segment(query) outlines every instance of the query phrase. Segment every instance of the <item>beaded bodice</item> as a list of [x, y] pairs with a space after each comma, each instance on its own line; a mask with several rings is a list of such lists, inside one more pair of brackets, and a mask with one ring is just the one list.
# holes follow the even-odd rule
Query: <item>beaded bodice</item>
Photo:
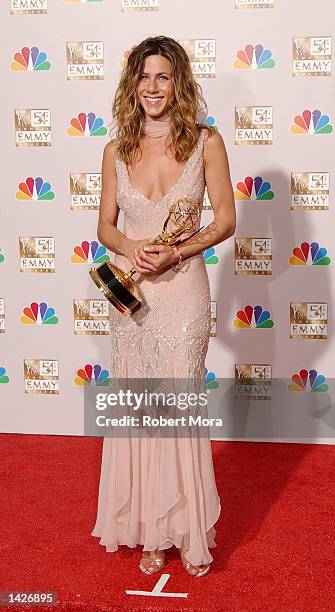
[[[203, 374], [210, 329], [210, 293], [208, 277], [202, 253], [198, 253], [182, 262], [179, 272], [169, 269], [158, 275], [135, 275], [134, 279], [143, 296], [142, 306], [131, 318], [126, 317], [111, 306], [110, 315], [112, 350], [111, 371], [113, 376], [153, 376], [152, 372], [161, 377], [190, 377]], [[203, 157], [203, 148], [206, 129], [202, 130], [197, 145], [184, 166], [181, 176], [160, 201], [154, 203], [132, 186], [127, 167], [120, 159], [116, 159], [117, 185], [117, 202], [120, 209], [124, 214], [124, 234], [131, 239], [150, 239], [160, 234], [170, 206], [180, 198], [187, 197], [197, 202], [201, 212], [203, 201], [205, 183]], [[127, 258], [121, 255], [116, 255], [114, 263], [126, 272], [132, 267]], [[191, 233], [200, 226], [200, 218], [190, 231]]]
[[[203, 144], [206, 130], [202, 129], [198, 142], [194, 150], [184, 166], [181, 176], [165, 195], [157, 202], [151, 201], [143, 194], [132, 186], [126, 164], [120, 159], [116, 158], [117, 186], [117, 202], [119, 207], [125, 214], [125, 235], [135, 239], [140, 239], [158, 234], [161, 230], [171, 204], [180, 198], [185, 197], [191, 198], [197, 202], [201, 211], [205, 186], [203, 163]], [[195, 230], [199, 226], [200, 220], [194, 228]]]

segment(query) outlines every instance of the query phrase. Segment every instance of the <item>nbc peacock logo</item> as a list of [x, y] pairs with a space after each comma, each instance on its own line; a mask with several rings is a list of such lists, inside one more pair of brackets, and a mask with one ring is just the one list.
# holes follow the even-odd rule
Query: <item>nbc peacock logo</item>
[[323, 115], [320, 110], [316, 109], [312, 111], [308, 109], [305, 109], [302, 114], [294, 117], [294, 122], [291, 126], [290, 130], [294, 135], [300, 135], [329, 134], [333, 132], [333, 126], [329, 122], [329, 115]]
[[233, 322], [233, 326], [237, 328], [244, 329], [249, 329], [253, 328], [260, 329], [268, 329], [273, 327], [274, 323], [271, 318], [271, 313], [267, 310], [263, 310], [262, 306], [258, 305], [254, 306], [250, 305], [246, 305], [244, 310], [240, 310], [236, 312], [236, 317]]
[[110, 258], [105, 247], [99, 244], [99, 242], [93, 240], [92, 242], [84, 241], [74, 247], [72, 256], [71, 257], [71, 262], [75, 264], [81, 264], [88, 263], [101, 264], [105, 262], [110, 260]]
[[242, 201], [268, 201], [274, 199], [275, 196], [270, 182], [265, 180], [259, 176], [254, 177], [247, 176], [249, 177], [245, 177], [244, 181], [239, 181], [236, 185], [236, 191], [234, 192], [235, 200]]
[[59, 320], [55, 310], [53, 307], [49, 307], [46, 302], [34, 302], [29, 305], [23, 309], [23, 313], [20, 318], [20, 322], [25, 325], [55, 325], [59, 323]]
[[37, 47], [23, 47], [22, 49], [14, 54], [13, 59], [11, 66], [12, 71], [20, 72], [25, 71], [45, 71], [50, 70], [51, 66], [50, 62], [48, 60], [46, 51], [42, 51]]
[[219, 259], [217, 255], [216, 256], [216, 251], [215, 247], [210, 247], [203, 252], [203, 255], [205, 262], [206, 265], [216, 265], [219, 261]]
[[44, 181], [43, 177], [27, 177], [25, 182], [19, 183], [18, 190], [16, 193], [16, 199], [19, 200], [50, 201], [55, 198], [55, 194], [52, 190], [52, 186], [48, 181]]
[[123, 56], [120, 62], [119, 63], [120, 68], [123, 69], [124, 69], [126, 65], [130, 54], [131, 54], [132, 50], [136, 48], [137, 44], [133, 44], [135, 45], [132, 45], [131, 49], [128, 49], [124, 51]]
[[244, 48], [239, 50], [236, 54], [236, 58], [233, 63], [233, 67], [238, 70], [246, 70], [267, 69], [271, 69], [275, 67], [275, 61], [272, 56], [272, 51], [268, 49], [265, 49], [263, 45], [259, 43], [255, 45], [247, 44]]
[[208, 370], [206, 366], [205, 371], [205, 388], [211, 390], [217, 389], [220, 385], [220, 384], [216, 377], [216, 373], [213, 371]]
[[91, 365], [93, 364], [87, 364], [83, 367], [78, 369], [75, 377], [73, 381], [75, 385], [80, 386], [108, 386], [109, 382], [109, 372], [107, 369], [103, 369], [100, 364]]
[[0, 247], [0, 264], [4, 262], [5, 260], [5, 256]]
[[94, 112], [85, 113], [81, 112], [77, 116], [72, 118], [70, 122], [71, 128], [70, 126], [67, 130], [68, 135], [72, 137], [79, 136], [105, 136], [107, 133], [107, 129], [104, 125], [104, 121], [101, 117], [97, 117]]
[[219, 129], [217, 125], [216, 126], [216, 121], [214, 117], [212, 116], [207, 116], [205, 120], [205, 125], [207, 125], [211, 127], [216, 131], [219, 132]]
[[329, 387], [326, 381], [326, 377], [322, 374], [320, 374], [314, 369], [302, 369], [297, 373], [293, 374], [291, 377], [291, 381], [288, 385], [288, 390], [295, 392], [328, 392]]
[[6, 368], [2, 366], [0, 366], [0, 384], [7, 384], [9, 381], [9, 377], [6, 371]]
[[316, 242], [308, 243], [310, 242], [302, 242], [299, 247], [293, 248], [293, 253], [289, 260], [290, 265], [295, 266], [326, 266], [330, 265], [331, 261], [326, 248], [321, 246]]

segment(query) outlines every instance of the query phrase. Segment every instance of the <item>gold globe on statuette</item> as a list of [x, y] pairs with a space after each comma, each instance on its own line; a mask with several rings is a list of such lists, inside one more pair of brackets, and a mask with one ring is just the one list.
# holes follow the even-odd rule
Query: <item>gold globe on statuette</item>
[[[92, 268], [89, 273], [94, 282], [99, 289], [114, 307], [120, 312], [126, 315], [130, 316], [141, 307], [143, 301], [139, 290], [135, 282], [131, 277], [138, 271], [133, 267], [127, 272], [125, 272], [113, 264], [109, 260], [97, 268]], [[201, 227], [190, 235], [185, 238], [180, 238], [181, 234], [193, 228], [196, 224], [200, 216], [200, 209], [198, 204], [193, 200], [187, 197], [178, 199], [170, 208], [168, 215], [164, 223], [161, 233], [153, 239], [149, 241], [148, 245], [177, 246], [188, 240], [202, 229]]]

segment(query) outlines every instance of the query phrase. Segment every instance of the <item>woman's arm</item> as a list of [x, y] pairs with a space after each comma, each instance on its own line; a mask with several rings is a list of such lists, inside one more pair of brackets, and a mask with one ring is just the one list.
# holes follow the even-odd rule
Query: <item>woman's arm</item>
[[212, 222], [197, 234], [179, 247], [184, 260], [199, 253], [210, 247], [222, 242], [234, 234], [236, 225], [236, 216], [234, 196], [230, 175], [229, 164], [225, 146], [221, 135], [215, 131], [211, 137], [206, 138], [204, 149], [204, 162], [205, 178], [208, 194], [214, 214], [214, 218]]
[[109, 250], [117, 254], [125, 255], [125, 244], [126, 238], [122, 232], [117, 229], [117, 223], [120, 211], [116, 199], [116, 174], [114, 152], [114, 139], [106, 144], [103, 154], [101, 173], [102, 182], [97, 233], [98, 240]]
[[114, 152], [115, 140], [112, 140], [105, 145], [102, 162], [102, 180], [101, 195], [97, 233], [98, 240], [110, 251], [124, 256], [136, 267], [134, 260], [134, 253], [136, 248], [148, 244], [149, 240], [142, 240], [138, 241], [127, 238], [121, 231], [117, 229], [117, 224], [120, 210], [117, 204], [116, 193], [117, 181]]

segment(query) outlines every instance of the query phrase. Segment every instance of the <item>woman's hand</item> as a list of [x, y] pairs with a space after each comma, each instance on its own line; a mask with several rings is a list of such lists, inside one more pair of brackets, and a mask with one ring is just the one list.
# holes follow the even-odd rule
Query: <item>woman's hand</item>
[[179, 255], [177, 250], [170, 247], [171, 246], [157, 245], [152, 245], [144, 246], [135, 249], [134, 259], [136, 268], [141, 274], [150, 275], [159, 274], [177, 263], [179, 259]]
[[137, 240], [127, 239], [126, 240], [125, 248], [124, 249], [125, 253], [124, 253], [127, 258], [131, 264], [133, 266], [137, 269], [137, 264], [135, 260], [135, 253], [137, 253], [141, 247], [149, 245], [150, 241], [149, 237], [148, 239]]

